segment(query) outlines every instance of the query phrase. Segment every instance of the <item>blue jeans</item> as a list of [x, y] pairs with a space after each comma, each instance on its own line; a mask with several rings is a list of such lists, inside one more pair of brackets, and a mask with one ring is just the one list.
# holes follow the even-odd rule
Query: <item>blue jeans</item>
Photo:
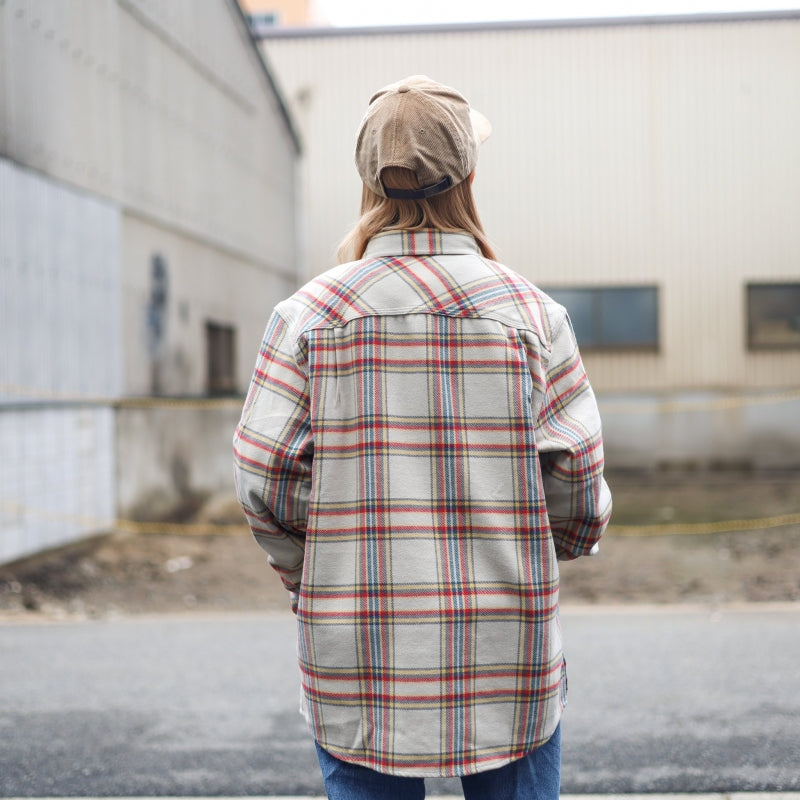
[[[461, 777], [462, 789], [466, 800], [558, 800], [560, 788], [561, 754], [561, 733], [559, 725], [550, 740], [523, 758], [496, 769]], [[423, 800], [425, 796], [424, 778], [404, 777], [385, 774], [335, 758], [317, 743], [316, 747], [328, 800]]]

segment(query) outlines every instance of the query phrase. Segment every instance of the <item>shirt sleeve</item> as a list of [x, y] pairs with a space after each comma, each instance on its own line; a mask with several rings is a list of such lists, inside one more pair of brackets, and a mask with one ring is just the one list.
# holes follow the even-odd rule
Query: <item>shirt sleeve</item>
[[284, 585], [291, 594], [294, 608], [302, 577], [313, 452], [313, 441], [309, 416], [309, 398], [302, 354], [293, 341], [287, 323], [276, 310], [269, 321], [249, 389], [242, 416], [234, 434], [234, 473], [237, 496], [257, 542], [268, 554], [270, 564], [279, 574]]
[[595, 397], [588, 380], [569, 319], [565, 316], [553, 337], [551, 353], [546, 375], [546, 390], [536, 435], [546, 502], [555, 549], [559, 560], [570, 560], [596, 551], [596, 546], [607, 526], [611, 512], [611, 494], [603, 476], [604, 461], [600, 417]]

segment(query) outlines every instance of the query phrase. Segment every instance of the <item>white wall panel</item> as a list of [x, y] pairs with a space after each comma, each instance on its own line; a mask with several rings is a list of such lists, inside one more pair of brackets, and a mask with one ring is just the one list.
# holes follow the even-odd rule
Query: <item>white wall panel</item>
[[0, 159], [0, 276], [3, 300], [0, 321], [0, 401], [15, 402], [26, 396], [42, 399], [85, 396], [116, 397], [121, 390], [120, 214], [112, 205], [54, 182]]
[[120, 251], [120, 214], [113, 206], [0, 159], [0, 444], [0, 563], [108, 528], [114, 517], [115, 485], [113, 410], [109, 407], [63, 405], [67, 398], [94, 397], [115, 398], [121, 388]]
[[0, 415], [0, 528], [0, 564], [44, 549], [64, 544], [92, 533], [111, 529], [115, 518], [114, 413], [110, 408], [88, 407], [80, 408], [4, 409]]

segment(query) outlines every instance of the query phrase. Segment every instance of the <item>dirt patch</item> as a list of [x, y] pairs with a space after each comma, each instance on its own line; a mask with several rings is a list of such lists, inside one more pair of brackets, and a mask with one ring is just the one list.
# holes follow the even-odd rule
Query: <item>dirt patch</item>
[[[800, 512], [800, 476], [796, 474], [763, 475], [724, 474], [618, 476], [609, 478], [615, 498], [614, 525], [660, 525], [660, 535], [621, 535], [613, 530], [604, 538], [598, 556], [562, 565], [562, 602], [569, 603], [706, 603], [800, 601], [800, 524], [735, 532], [669, 534], [674, 525], [769, 517]], [[288, 609], [286, 593], [244, 525], [227, 535], [114, 532], [0, 567], [0, 612], [5, 617], [88, 617], [188, 611], [251, 611]], [[241, 517], [229, 498], [217, 498], [195, 516], [195, 523], [241, 523]]]
[[[611, 532], [602, 540], [598, 556], [564, 565], [562, 572], [563, 601], [629, 603], [674, 603], [789, 602], [800, 601], [800, 524], [740, 530], [698, 533], [719, 523], [773, 518], [800, 513], [800, 475], [793, 473], [763, 474], [721, 472], [674, 475], [618, 476], [610, 480], [615, 502]], [[652, 526], [639, 532], [626, 530], [626, 526]], [[681, 532], [681, 526], [689, 526], [693, 532]], [[652, 535], [654, 529], [665, 532], [661, 535]]]

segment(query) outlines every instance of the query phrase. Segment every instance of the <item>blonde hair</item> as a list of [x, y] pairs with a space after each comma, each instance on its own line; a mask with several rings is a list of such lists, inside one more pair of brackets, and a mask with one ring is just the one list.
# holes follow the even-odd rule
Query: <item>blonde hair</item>
[[[385, 230], [416, 230], [431, 228], [444, 232], [466, 232], [474, 237], [482, 254], [495, 261], [496, 256], [482, 226], [472, 192], [471, 182], [468, 178], [446, 192], [428, 198], [416, 200], [386, 198], [376, 194], [363, 185], [360, 219], [340, 244], [338, 251], [339, 264], [362, 258], [369, 240], [378, 233]], [[384, 169], [381, 176], [386, 186], [399, 189], [419, 189], [419, 183], [414, 172], [405, 168], [389, 167]]]

